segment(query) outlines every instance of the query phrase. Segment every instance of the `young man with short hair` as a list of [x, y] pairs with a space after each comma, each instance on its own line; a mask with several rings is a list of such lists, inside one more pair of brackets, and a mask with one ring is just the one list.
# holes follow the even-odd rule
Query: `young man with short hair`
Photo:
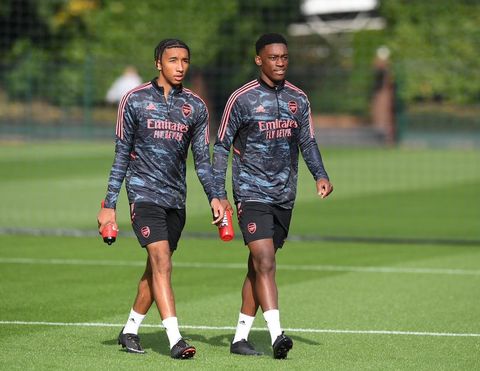
[[119, 103], [116, 131], [115, 157], [110, 174], [105, 202], [98, 215], [99, 233], [108, 224], [116, 225], [115, 208], [122, 183], [125, 179], [129, 202], [133, 229], [142, 247], [146, 248], [148, 255], [145, 271], [139, 283], [136, 298], [125, 326], [119, 334], [118, 341], [127, 352], [144, 353], [138, 334], [138, 329], [148, 310], [155, 301], [169, 340], [171, 357], [181, 359], [193, 357], [197, 350], [183, 339], [179, 330], [173, 291], [171, 284], [172, 258], [185, 223], [186, 179], [186, 161], [188, 149], [192, 148], [196, 171], [212, 208], [215, 218], [212, 224], [220, 221], [224, 214], [224, 209], [215, 192], [209, 149], [208, 113], [206, 105], [201, 98], [181, 85], [190, 64], [190, 51], [185, 43], [176, 39], [165, 39], [156, 46], [154, 54], [158, 77], [128, 92]]
[[289, 60], [286, 40], [281, 34], [264, 34], [256, 42], [255, 64], [260, 68], [260, 77], [242, 86], [231, 95], [225, 107], [214, 148], [214, 161], [213, 168], [219, 194], [227, 211], [233, 212], [225, 190], [225, 178], [230, 149], [233, 145], [232, 173], [233, 177], [233, 198], [236, 205], [240, 228], [245, 242], [249, 249], [248, 270], [242, 289], [242, 303], [235, 335], [230, 347], [231, 353], [246, 355], [259, 355], [247, 338], [257, 311], [260, 305], [270, 333], [274, 359], [284, 359], [293, 345], [292, 339], [285, 335], [281, 329], [275, 276], [276, 266], [275, 255], [287, 237], [296, 194], [299, 148], [316, 183], [317, 193], [324, 199], [334, 190], [327, 176], [315, 138], [309, 101], [305, 93], [285, 79]]

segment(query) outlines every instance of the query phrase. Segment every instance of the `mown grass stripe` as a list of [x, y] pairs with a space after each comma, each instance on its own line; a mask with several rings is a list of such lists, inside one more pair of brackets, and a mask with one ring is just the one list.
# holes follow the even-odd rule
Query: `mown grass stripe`
[[[288, 241], [324, 242], [357, 243], [401, 244], [438, 245], [451, 245], [480, 246], [480, 239], [428, 238], [400, 237], [351, 236], [335, 236], [313, 235], [289, 235]], [[61, 228], [36, 228], [14, 227], [0, 227], [0, 235], [15, 235], [38, 236], [71, 237], [98, 237], [98, 231], [93, 229], [89, 230]], [[218, 233], [185, 232], [181, 234], [183, 239], [218, 239]], [[136, 237], [132, 231], [121, 231], [119, 237]], [[242, 239], [237, 237], [238, 241]]]
[[[449, 268], [420, 268], [398, 267], [364, 266], [319, 265], [284, 265], [278, 264], [277, 270], [328, 271], [367, 273], [411, 274], [459, 275], [470, 276], [480, 276], [480, 270], [455, 269]], [[66, 265], [106, 266], [130, 267], [145, 266], [145, 261], [95, 260], [71, 259], [46, 259], [24, 258], [0, 258], [0, 264]], [[173, 262], [174, 267], [181, 268], [214, 269], [246, 269], [245, 263], [205, 263]]]

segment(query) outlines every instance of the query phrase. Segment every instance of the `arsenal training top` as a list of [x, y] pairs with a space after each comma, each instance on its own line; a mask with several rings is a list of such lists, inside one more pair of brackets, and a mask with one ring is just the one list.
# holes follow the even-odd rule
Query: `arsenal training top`
[[166, 100], [163, 88], [157, 85], [157, 78], [128, 92], [122, 99], [119, 105], [116, 132], [115, 158], [111, 169], [105, 201], [105, 208], [115, 208], [123, 180], [125, 180], [129, 203], [152, 202], [166, 208], [180, 209], [185, 207], [186, 195], [186, 160], [189, 146], [191, 145], [196, 171], [210, 202], [214, 195], [214, 184], [209, 151], [209, 129], [208, 125], [209, 115], [205, 104], [200, 97], [182, 86], [173, 87]]
[[246, 84], [231, 95], [225, 107], [214, 148], [213, 169], [218, 192], [221, 198], [226, 198], [225, 179], [230, 149], [233, 145], [232, 175], [233, 179], [233, 196], [235, 203], [253, 201], [274, 204], [287, 209], [293, 208], [296, 196], [299, 150], [301, 151], [308, 168], [315, 180], [322, 178], [328, 179], [316, 141], [313, 128], [309, 101], [305, 93], [287, 80], [272, 88], [259, 78]]

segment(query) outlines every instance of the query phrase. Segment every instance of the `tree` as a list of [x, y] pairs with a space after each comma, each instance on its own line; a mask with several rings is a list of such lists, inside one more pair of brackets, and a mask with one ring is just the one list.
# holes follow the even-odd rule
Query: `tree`
[[[183, 39], [191, 47], [193, 72], [205, 76], [214, 104], [214, 111], [220, 110], [230, 92], [247, 78], [251, 78], [256, 75], [253, 62], [254, 51], [253, 45], [259, 34], [270, 31], [285, 32], [286, 28], [299, 15], [299, 0], [284, 2], [269, 0], [185, 0], [180, 3], [164, 0], [51, 0], [47, 1], [19, 0], [9, 0], [8, 6], [0, 5], [0, 17], [10, 20], [9, 10], [16, 9], [15, 4], [22, 3], [22, 9], [28, 9], [28, 17], [22, 16], [22, 21], [38, 32], [43, 29], [39, 42], [34, 34], [13, 35], [12, 30], [19, 28], [20, 17], [14, 18], [5, 31], [12, 39], [2, 47], [7, 51], [1, 61], [9, 66], [6, 76], [7, 88], [18, 97], [35, 94], [56, 103], [69, 104], [79, 104], [92, 95], [95, 102], [102, 102], [108, 87], [127, 65], [136, 65], [144, 79], [150, 79], [155, 73], [153, 62], [153, 49], [162, 38], [173, 37]], [[32, 82], [40, 89], [32, 90]]]
[[84, 46], [89, 36], [85, 21], [91, 11], [97, 7], [99, 0], [72, 0], [68, 1], [54, 0], [40, 2], [31, 0], [10, 0], [0, 8], [1, 32], [5, 41], [2, 45], [1, 51], [0, 62], [3, 66], [3, 74], [2, 78], [10, 95], [19, 99], [30, 99], [34, 97], [40, 97], [56, 103], [69, 104], [79, 101], [84, 94], [82, 81], [84, 77], [84, 70], [83, 66], [88, 56]]
[[480, 30], [478, 26], [480, 22], [480, 4], [473, 0], [440, 0], [433, 2], [395, 0], [383, 1], [380, 10], [387, 21], [388, 43], [393, 52], [392, 58], [397, 70], [397, 75], [402, 81], [401, 93], [407, 102], [420, 99], [425, 100], [441, 99], [455, 103], [465, 104], [477, 102], [480, 94]]

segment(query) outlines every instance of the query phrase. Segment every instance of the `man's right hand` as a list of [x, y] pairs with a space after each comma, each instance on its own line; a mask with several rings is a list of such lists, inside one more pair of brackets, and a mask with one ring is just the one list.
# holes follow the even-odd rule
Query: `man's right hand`
[[212, 224], [218, 224], [223, 218], [225, 211], [224, 207], [218, 198], [213, 198], [210, 204], [213, 214], [214, 221], [213, 219]]
[[118, 227], [116, 223], [116, 214], [115, 209], [106, 208], [102, 207], [99, 212], [97, 216], [97, 220], [99, 232], [99, 234], [102, 234], [102, 231], [105, 226], [109, 224], [113, 224], [116, 228], [118, 231]]

